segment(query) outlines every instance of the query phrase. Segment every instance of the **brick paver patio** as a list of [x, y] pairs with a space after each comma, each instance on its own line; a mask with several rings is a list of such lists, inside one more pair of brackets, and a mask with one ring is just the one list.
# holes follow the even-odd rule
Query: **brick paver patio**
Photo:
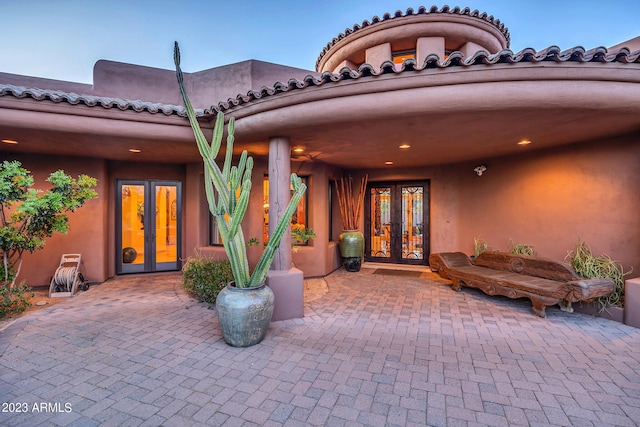
[[532, 315], [529, 301], [490, 297], [470, 289], [457, 294], [434, 274], [424, 272], [420, 278], [375, 275], [370, 268], [357, 273], [335, 272], [324, 280], [312, 280], [304, 319], [273, 322], [263, 343], [241, 350], [223, 343], [214, 310], [189, 298], [181, 289], [179, 274], [125, 276], [111, 280], [60, 304], [29, 314], [5, 326], [0, 333], [0, 425], [15, 426], [223, 426], [407, 426], [569, 426], [632, 426], [640, 423], [640, 330], [604, 319], [547, 308], [547, 320]]

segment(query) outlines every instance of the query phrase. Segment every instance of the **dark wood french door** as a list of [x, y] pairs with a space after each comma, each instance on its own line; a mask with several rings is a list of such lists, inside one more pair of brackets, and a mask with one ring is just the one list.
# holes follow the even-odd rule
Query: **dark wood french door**
[[411, 182], [369, 183], [365, 199], [365, 261], [394, 263], [399, 264], [410, 264], [427, 265], [429, 254], [429, 181], [409, 181]]
[[143, 180], [117, 180], [116, 185], [116, 270], [118, 274], [176, 270], [180, 270], [181, 212], [181, 183], [177, 181]]

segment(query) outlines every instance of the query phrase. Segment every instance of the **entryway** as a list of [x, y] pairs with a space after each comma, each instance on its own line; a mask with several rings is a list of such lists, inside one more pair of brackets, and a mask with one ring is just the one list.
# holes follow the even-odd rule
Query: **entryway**
[[181, 212], [181, 183], [177, 181], [147, 180], [117, 180], [116, 185], [116, 270], [117, 274], [176, 270], [180, 270]]
[[369, 183], [365, 197], [365, 261], [401, 264], [413, 264], [424, 265], [428, 264], [429, 250], [429, 181], [409, 181], [401, 182]]

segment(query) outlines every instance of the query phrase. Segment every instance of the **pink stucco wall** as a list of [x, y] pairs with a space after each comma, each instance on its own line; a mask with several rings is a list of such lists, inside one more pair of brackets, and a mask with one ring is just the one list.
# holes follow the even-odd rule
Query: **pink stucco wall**
[[[234, 98], [239, 94], [245, 95], [248, 90], [258, 90], [263, 86], [273, 86], [275, 82], [293, 78], [301, 79], [306, 75], [315, 73], [306, 70], [254, 60], [249, 60], [191, 73], [185, 70], [185, 84], [192, 102], [195, 106], [208, 107], [219, 101], [225, 101], [229, 98]], [[94, 84], [92, 94], [129, 99], [149, 100], [176, 105], [183, 105], [179, 92], [174, 69], [161, 69], [105, 60], [99, 60], [94, 67]]]
[[[640, 158], [640, 134], [627, 137], [573, 145], [551, 151], [538, 152], [485, 161], [487, 171], [480, 177], [467, 173], [460, 182], [459, 219], [459, 249], [472, 252], [474, 237], [481, 236], [493, 247], [502, 250], [509, 250], [509, 240], [533, 245], [539, 256], [563, 260], [568, 251], [574, 249], [579, 238], [589, 244], [595, 254], [605, 253], [621, 263], [627, 271], [634, 267], [637, 275], [640, 268]], [[466, 166], [470, 172], [474, 165]]]
[[[474, 238], [481, 237], [493, 248], [505, 251], [510, 249], [509, 240], [533, 245], [539, 256], [563, 260], [569, 250], [574, 249], [579, 238], [588, 243], [596, 255], [604, 253], [621, 263], [626, 271], [636, 269], [629, 277], [638, 276], [640, 265], [640, 134], [613, 139], [575, 144], [551, 150], [527, 150], [522, 154], [470, 163], [400, 170], [388, 169], [369, 171], [369, 181], [408, 180], [429, 179], [431, 184], [431, 252], [462, 251], [472, 255]], [[480, 164], [486, 165], [487, 171], [480, 177], [472, 170]], [[353, 174], [358, 179], [362, 174]]]
[[62, 255], [70, 253], [80, 253], [87, 273], [86, 280], [93, 282], [103, 282], [108, 276], [106, 263], [108, 243], [107, 215], [108, 209], [107, 196], [110, 188], [106, 162], [99, 159], [43, 156], [3, 153], [1, 160], [19, 160], [26, 169], [30, 170], [35, 179], [34, 188], [45, 190], [51, 187], [46, 180], [51, 173], [59, 169], [63, 170], [68, 174], [76, 177], [80, 174], [86, 174], [98, 179], [97, 191], [99, 195], [97, 199], [90, 200], [75, 212], [68, 214], [70, 228], [67, 235], [58, 233], [47, 239], [44, 249], [31, 254], [27, 252], [23, 257], [23, 265], [17, 281], [25, 280], [31, 287], [48, 286], [58, 266]]

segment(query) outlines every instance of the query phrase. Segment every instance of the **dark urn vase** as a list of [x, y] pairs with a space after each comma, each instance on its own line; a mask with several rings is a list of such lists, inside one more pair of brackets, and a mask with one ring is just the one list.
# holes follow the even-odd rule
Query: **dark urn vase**
[[264, 284], [258, 287], [248, 288], [236, 288], [234, 282], [230, 282], [218, 295], [216, 301], [216, 309], [224, 340], [228, 344], [234, 347], [248, 347], [263, 341], [272, 317], [274, 306], [274, 295], [271, 289]]
[[123, 249], [123, 260], [122, 258], [123, 263], [128, 264], [134, 262], [137, 257], [137, 252], [135, 248], [131, 247], [126, 247], [124, 248]]
[[346, 270], [350, 272], [356, 272], [360, 270], [364, 251], [364, 236], [359, 230], [344, 230], [339, 236], [339, 246], [341, 255], [343, 259], [343, 264]]

